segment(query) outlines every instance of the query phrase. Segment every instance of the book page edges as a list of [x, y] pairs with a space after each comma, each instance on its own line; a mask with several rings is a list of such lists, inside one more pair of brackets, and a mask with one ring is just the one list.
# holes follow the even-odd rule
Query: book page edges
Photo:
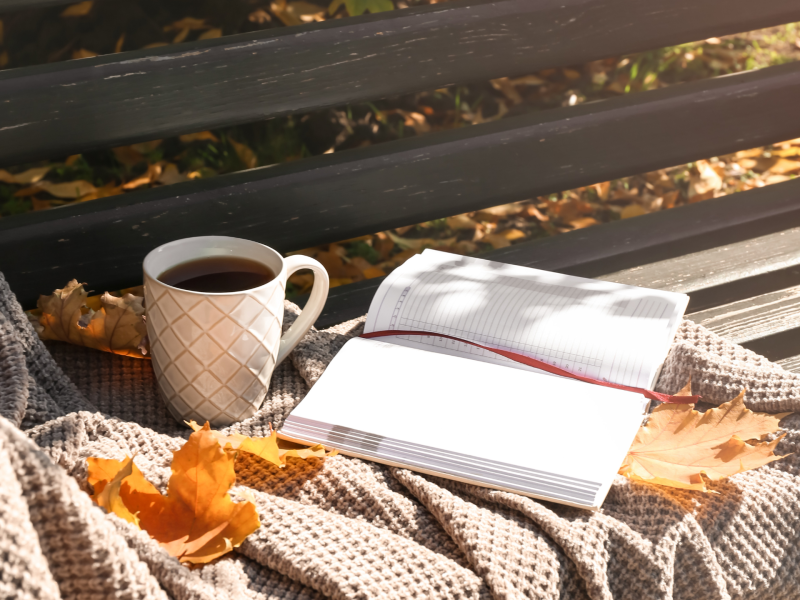
[[[414, 472], [418, 472], [433, 476], [490, 489], [521, 495], [535, 499], [569, 506], [577, 508], [598, 511], [610, 488], [612, 481], [600, 488], [595, 497], [594, 505], [587, 505], [526, 492], [516, 489], [490, 485], [486, 483], [415, 466], [409, 465], [383, 458], [378, 458], [349, 450], [346, 451], [322, 444], [326, 451], [336, 449], [340, 454], [382, 464], [393, 467], [408, 469]], [[288, 436], [277, 431], [278, 438], [288, 441], [308, 445], [314, 445], [319, 443]]]

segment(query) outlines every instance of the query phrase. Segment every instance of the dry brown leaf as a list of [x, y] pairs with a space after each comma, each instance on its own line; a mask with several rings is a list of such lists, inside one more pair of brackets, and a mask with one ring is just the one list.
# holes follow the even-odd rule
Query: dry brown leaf
[[420, 252], [427, 248], [435, 248], [448, 246], [454, 243], [457, 238], [455, 237], [439, 240], [430, 238], [403, 238], [387, 230], [387, 234], [397, 246], [405, 250], [412, 250], [416, 252]]
[[122, 297], [116, 297], [106, 293], [98, 298], [99, 308], [95, 310], [87, 305], [88, 295], [81, 284], [72, 279], [63, 289], [59, 289], [49, 296], [40, 296], [37, 306], [41, 313], [39, 321], [42, 330], [39, 334], [42, 339], [62, 341], [119, 354], [141, 358], [147, 351], [142, 345], [147, 331], [142, 317], [144, 313], [143, 298], [127, 294]]
[[144, 142], [137, 143], [130, 146], [133, 150], [142, 154], [146, 154], [153, 151], [161, 145], [163, 140], [158, 139]]
[[112, 148], [112, 152], [113, 152], [117, 161], [129, 168], [134, 166], [146, 160], [143, 155], [135, 150], [130, 146], [124, 146]]
[[222, 30], [219, 28], [212, 28], [198, 36], [198, 40], [212, 39], [222, 37]]
[[182, 43], [188, 36], [191, 30], [189, 27], [185, 27], [181, 29], [173, 39], [172, 42], [174, 44]]
[[98, 503], [103, 502], [105, 508], [125, 518], [131, 518], [170, 554], [185, 563], [205, 564], [239, 546], [249, 534], [259, 528], [260, 522], [253, 502], [234, 503], [228, 493], [236, 478], [234, 468], [235, 452], [223, 449], [208, 424], [192, 434], [182, 448], [173, 453], [172, 470], [166, 496], [162, 495], [142, 476], [131, 459], [119, 462], [119, 469], [111, 481], [101, 479], [114, 471], [110, 460], [102, 464], [102, 475], [89, 468], [90, 480], [96, 481], [95, 490], [99, 484], [102, 491], [94, 493]]
[[167, 163], [162, 172], [157, 179], [158, 182], [166, 185], [188, 181], [188, 177], [180, 173], [177, 167], [174, 163]]
[[770, 174], [781, 175], [786, 175], [800, 172], [800, 161], [790, 160], [783, 158], [779, 158], [768, 170]]
[[621, 219], [626, 219], [647, 214], [648, 211], [644, 209], [641, 205], [633, 203], [627, 206], [621, 211], [620, 216]]
[[483, 220], [495, 221], [512, 216], [517, 215], [526, 210], [527, 206], [525, 202], [515, 202], [513, 203], [482, 209], [476, 213], [476, 218]]
[[161, 162], [148, 165], [146, 172], [121, 186], [123, 189], [128, 190], [135, 189], [144, 185], [147, 185], [157, 180], [161, 175], [163, 167]]
[[246, 145], [238, 142], [229, 137], [228, 139], [242, 163], [248, 168], [254, 168], [258, 166], [258, 160], [253, 150]]
[[446, 223], [449, 228], [455, 230], [473, 230], [480, 225], [466, 214], [462, 214], [446, 218]]
[[584, 217], [569, 222], [568, 224], [574, 229], [580, 229], [592, 226], [598, 224], [597, 220], [591, 217]]
[[115, 44], [115, 46], [114, 53], [118, 53], [122, 51], [126, 36], [125, 33], [122, 33]]
[[83, 202], [116, 195], [120, 194], [123, 190], [123, 186], [117, 186], [112, 182], [95, 190], [95, 191], [79, 198], [78, 199], [79, 202]]
[[693, 173], [690, 177], [690, 183], [688, 193], [691, 202], [693, 197], [698, 196], [705, 196], [710, 193], [713, 194], [721, 189], [723, 185], [722, 179], [716, 170], [705, 160], [698, 160], [695, 164], [695, 168], [698, 173]]
[[187, 144], [194, 142], [203, 141], [219, 142], [219, 139], [210, 131], [203, 131], [195, 133], [182, 135], [178, 137], [182, 143]]
[[611, 182], [607, 181], [601, 183], [593, 184], [592, 187], [598, 195], [599, 199], [604, 201], [608, 199], [610, 190]]
[[641, 427], [620, 469], [620, 473], [631, 479], [686, 489], [707, 491], [705, 478], [714, 481], [767, 464], [782, 457], [773, 455], [773, 450], [783, 436], [777, 438], [771, 442], [757, 441], [779, 429], [779, 421], [789, 413], [777, 414], [755, 413], [746, 408], [743, 401], [744, 391], [736, 398], [702, 414], [689, 404], [662, 404], [652, 412], [646, 425]]
[[55, 197], [73, 199], [95, 192], [97, 188], [86, 180], [79, 180], [78, 181], [58, 183], [53, 183], [46, 181], [39, 181], [32, 186], [18, 191], [15, 195], [20, 197], [35, 194], [41, 191], [46, 192]]
[[205, 19], [198, 19], [190, 17], [186, 17], [164, 27], [164, 32], [175, 31], [179, 31], [185, 28], [192, 30], [207, 29], [212, 26], [206, 24]]
[[93, 6], [93, 0], [86, 0], [79, 3], [73, 4], [64, 9], [61, 14], [62, 17], [69, 17], [84, 16], [88, 14], [91, 10]]
[[74, 51], [71, 55], [72, 59], [79, 59], [90, 58], [98, 56], [98, 53], [92, 51], [87, 49], [81, 48], [83, 49], [78, 49]]
[[272, 21], [272, 18], [270, 14], [262, 8], [260, 8], [248, 14], [248, 20], [253, 23], [262, 24], [267, 23]]
[[29, 185], [41, 181], [45, 174], [51, 170], [51, 166], [46, 166], [44, 167], [37, 167], [29, 169], [21, 173], [16, 174], [12, 174], [5, 170], [0, 169], [0, 182], [15, 184]]

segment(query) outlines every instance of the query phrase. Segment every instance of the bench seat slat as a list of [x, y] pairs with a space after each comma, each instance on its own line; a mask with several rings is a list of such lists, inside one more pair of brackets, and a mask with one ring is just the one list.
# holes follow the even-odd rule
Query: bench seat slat
[[800, 62], [767, 69], [545, 112], [258, 169], [18, 216], [0, 221], [0, 267], [25, 303], [73, 276], [108, 290], [140, 279], [141, 261], [150, 248], [177, 238], [209, 234], [225, 234], [259, 240], [285, 252], [517, 200], [800, 136], [800, 121], [794, 118], [800, 99]]
[[592, 60], [800, 20], [800, 4], [793, 0], [622, 0], [502, 0], [491, 2], [455, 2], [201, 41], [0, 72], [0, 165], [15, 164], [263, 119], [277, 115], [375, 99], [450, 85], [531, 73], [539, 69], [584, 63]]

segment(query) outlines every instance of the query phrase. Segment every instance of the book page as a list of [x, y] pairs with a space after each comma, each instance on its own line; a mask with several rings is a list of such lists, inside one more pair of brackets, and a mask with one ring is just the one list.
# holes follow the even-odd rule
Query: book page
[[[455, 336], [496, 348], [517, 352], [570, 371], [618, 384], [651, 389], [688, 303], [686, 295], [570, 276], [434, 251], [427, 250], [391, 273], [378, 290], [371, 305], [365, 331], [398, 330], [427, 331]], [[473, 346], [431, 335], [427, 336], [393, 336], [382, 341], [527, 370], [537, 370]]]
[[588, 508], [599, 508], [643, 418], [649, 401], [638, 394], [539, 373], [526, 372], [385, 343], [380, 340], [355, 338], [347, 342], [300, 404], [291, 412], [278, 433], [282, 438], [309, 443], [320, 443], [350, 455], [491, 487]]

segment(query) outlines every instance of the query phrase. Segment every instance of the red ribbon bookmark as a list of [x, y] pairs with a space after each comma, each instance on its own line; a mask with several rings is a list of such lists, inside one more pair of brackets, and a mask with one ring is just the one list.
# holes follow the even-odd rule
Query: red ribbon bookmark
[[666, 403], [687, 404], [695, 404], [701, 397], [697, 395], [687, 396], [678, 396], [661, 393], [645, 389], [622, 385], [596, 379], [565, 370], [537, 359], [531, 358], [518, 353], [485, 346], [475, 342], [449, 335], [434, 332], [402, 330], [384, 330], [363, 334], [359, 337], [368, 339], [380, 337], [406, 335], [413, 336], [433, 336], [448, 339], [467, 344], [498, 354], [516, 362], [545, 371], [552, 374], [582, 381], [588, 383], [602, 386], [631, 392], [640, 393], [649, 399]]

